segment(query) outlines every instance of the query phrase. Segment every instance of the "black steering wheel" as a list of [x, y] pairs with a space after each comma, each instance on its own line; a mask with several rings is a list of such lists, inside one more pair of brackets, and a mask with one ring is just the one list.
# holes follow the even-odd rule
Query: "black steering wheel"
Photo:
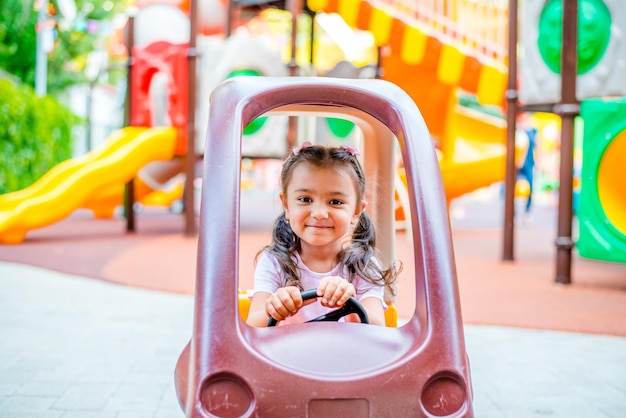
[[[337, 321], [341, 318], [350, 314], [355, 313], [359, 316], [361, 323], [369, 324], [369, 321], [367, 313], [365, 309], [354, 297], [350, 297], [341, 308], [335, 310], [308, 321], [307, 322]], [[318, 298], [316, 289], [311, 289], [302, 292], [301, 294], [303, 301]], [[272, 317], [270, 317], [266, 326], [271, 327], [276, 325], [278, 321]]]

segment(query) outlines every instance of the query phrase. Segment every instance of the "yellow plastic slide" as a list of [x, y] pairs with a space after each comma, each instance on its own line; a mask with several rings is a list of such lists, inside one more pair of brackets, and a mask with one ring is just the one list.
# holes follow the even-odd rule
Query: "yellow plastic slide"
[[0, 196], [0, 244], [17, 244], [23, 242], [28, 231], [46, 226], [64, 219], [77, 209], [83, 206], [88, 199], [111, 185], [128, 182], [148, 162], [171, 159], [174, 154], [177, 134], [175, 128], [157, 128], [129, 127], [114, 132], [101, 147], [80, 157], [62, 162], [53, 168], [34, 184], [22, 190]]
[[[184, 184], [184, 176], [171, 180], [164, 184], [160, 184], [156, 187], [149, 185], [142, 178], [142, 173], [140, 170], [134, 180], [134, 197], [136, 202], [149, 206], [161, 206], [168, 207], [172, 205], [174, 201], [182, 199]], [[96, 218], [113, 218], [116, 208], [124, 204], [125, 183], [112, 184], [89, 197], [80, 208], [91, 210]]]
[[453, 103], [447, 113], [448, 122], [443, 140], [441, 142], [441, 153], [440, 166], [446, 197], [449, 204], [454, 199], [478, 189], [504, 180], [505, 176], [506, 140], [506, 124], [504, 120], [469, 109]]

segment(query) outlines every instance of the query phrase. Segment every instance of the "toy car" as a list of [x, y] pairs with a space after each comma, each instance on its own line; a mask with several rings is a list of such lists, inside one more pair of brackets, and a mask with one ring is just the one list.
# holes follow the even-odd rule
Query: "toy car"
[[[321, 418], [344, 417], [473, 417], [470, 371], [466, 354], [448, 212], [436, 154], [423, 118], [412, 99], [400, 88], [386, 81], [303, 77], [237, 77], [224, 82], [213, 91], [204, 163], [204, 179], [200, 221], [194, 325], [190, 343], [183, 350], [175, 370], [176, 394], [187, 417], [300, 417]], [[355, 323], [319, 322], [277, 327], [255, 328], [246, 325], [239, 312], [238, 295], [239, 275], [238, 271], [241, 140], [243, 128], [251, 121], [267, 112], [280, 114], [339, 117], [353, 121], [362, 131], [364, 168], [372, 186], [367, 197], [370, 203], [368, 210], [376, 226], [378, 245], [383, 263], [391, 261], [394, 255], [394, 159], [399, 145], [407, 177], [415, 269], [415, 308], [413, 316], [400, 327], [380, 327]]]

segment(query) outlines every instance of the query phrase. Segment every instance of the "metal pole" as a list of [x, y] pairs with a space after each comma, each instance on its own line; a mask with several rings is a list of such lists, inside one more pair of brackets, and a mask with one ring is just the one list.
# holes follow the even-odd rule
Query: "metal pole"
[[316, 33], [315, 30], [315, 21], [317, 13], [307, 8], [305, 8], [311, 19], [311, 24], [309, 36], [310, 45], [309, 58], [310, 68], [313, 69], [315, 62], [315, 52], [314, 48], [315, 38]]
[[[132, 117], [132, 74], [134, 62], [132, 53], [134, 46], [134, 22], [135, 18], [131, 15], [128, 20], [127, 29], [127, 50], [128, 48], [127, 71], [126, 100], [125, 126], [130, 126]], [[134, 184], [134, 178], [131, 178], [125, 185], [124, 211], [126, 218], [126, 232], [135, 232], [135, 222], [134, 205], [135, 201]]]
[[37, 34], [36, 53], [36, 71], [35, 86], [36, 94], [41, 97], [47, 95], [47, 53], [44, 47], [44, 37], [45, 31], [49, 30], [47, 27], [48, 13], [47, 13], [49, 1], [47, 0], [40, 0], [40, 8], [38, 12]]
[[196, 174], [196, 166], [195, 133], [196, 87], [196, 66], [197, 52], [196, 48], [197, 28], [197, 0], [191, 0], [189, 16], [190, 20], [190, 37], [188, 53], [188, 96], [187, 129], [186, 176], [186, 180], [184, 186], [185, 232], [186, 236], [194, 236], [197, 232], [195, 208], [194, 182]]
[[298, 27], [297, 23], [298, 19], [298, 16], [302, 9], [302, 0], [287, 0], [288, 8], [292, 18], [291, 31], [291, 55], [289, 64], [290, 76], [298, 76], [298, 67], [296, 59], [297, 45], [297, 37]]
[[383, 60], [382, 47], [378, 46], [376, 48], [376, 55], [375, 74], [375, 78], [378, 79], [382, 79], [383, 75]]
[[509, 0], [508, 66], [508, 78], [506, 95], [507, 105], [506, 160], [504, 202], [504, 224], [503, 249], [502, 260], [514, 260], [514, 194], [517, 172], [515, 161], [515, 144], [516, 122], [518, 104], [517, 75], [518, 8], [518, 0]]
[[561, 117], [562, 122], [560, 160], [560, 175], [558, 217], [558, 230], [555, 244], [557, 249], [556, 260], [556, 273], [555, 282], [565, 284], [571, 283], [571, 258], [574, 242], [572, 238], [573, 164], [574, 122], [580, 111], [580, 106], [577, 100], [576, 93], [577, 63], [577, 38], [578, 0], [564, 0], [563, 11], [562, 59], [561, 64], [561, 102], [555, 106], [555, 113]]
[[[292, 16], [291, 33], [291, 50], [289, 66], [289, 76], [298, 76], [298, 67], [296, 59], [297, 48], [298, 16], [302, 9], [302, 0], [287, 0], [287, 7]], [[289, 116], [288, 121], [287, 146], [288, 151], [292, 149], [296, 144], [297, 138], [297, 117], [293, 116]]]
[[87, 152], [91, 151], [92, 145], [92, 114], [93, 92], [95, 82], [90, 80], [88, 87], [86, 102], [86, 131], [85, 146]]
[[227, 19], [225, 31], [225, 36], [228, 37], [232, 34], [234, 22], [232, 21], [234, 20], [232, 15], [235, 7], [235, 0], [228, 0], [227, 3]]

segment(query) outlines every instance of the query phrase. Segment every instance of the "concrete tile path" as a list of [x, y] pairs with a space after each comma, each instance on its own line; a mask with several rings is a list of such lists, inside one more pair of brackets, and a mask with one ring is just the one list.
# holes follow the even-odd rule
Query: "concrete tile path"
[[[9, 262], [0, 262], [0, 418], [174, 418], [183, 416], [176, 399], [173, 383], [174, 368], [180, 351], [190, 337], [194, 302], [191, 296], [130, 287]], [[490, 418], [560, 417], [567, 418], [623, 418], [626, 412], [626, 338], [621, 337], [491, 326], [465, 325], [466, 343], [471, 366], [475, 417]]]

